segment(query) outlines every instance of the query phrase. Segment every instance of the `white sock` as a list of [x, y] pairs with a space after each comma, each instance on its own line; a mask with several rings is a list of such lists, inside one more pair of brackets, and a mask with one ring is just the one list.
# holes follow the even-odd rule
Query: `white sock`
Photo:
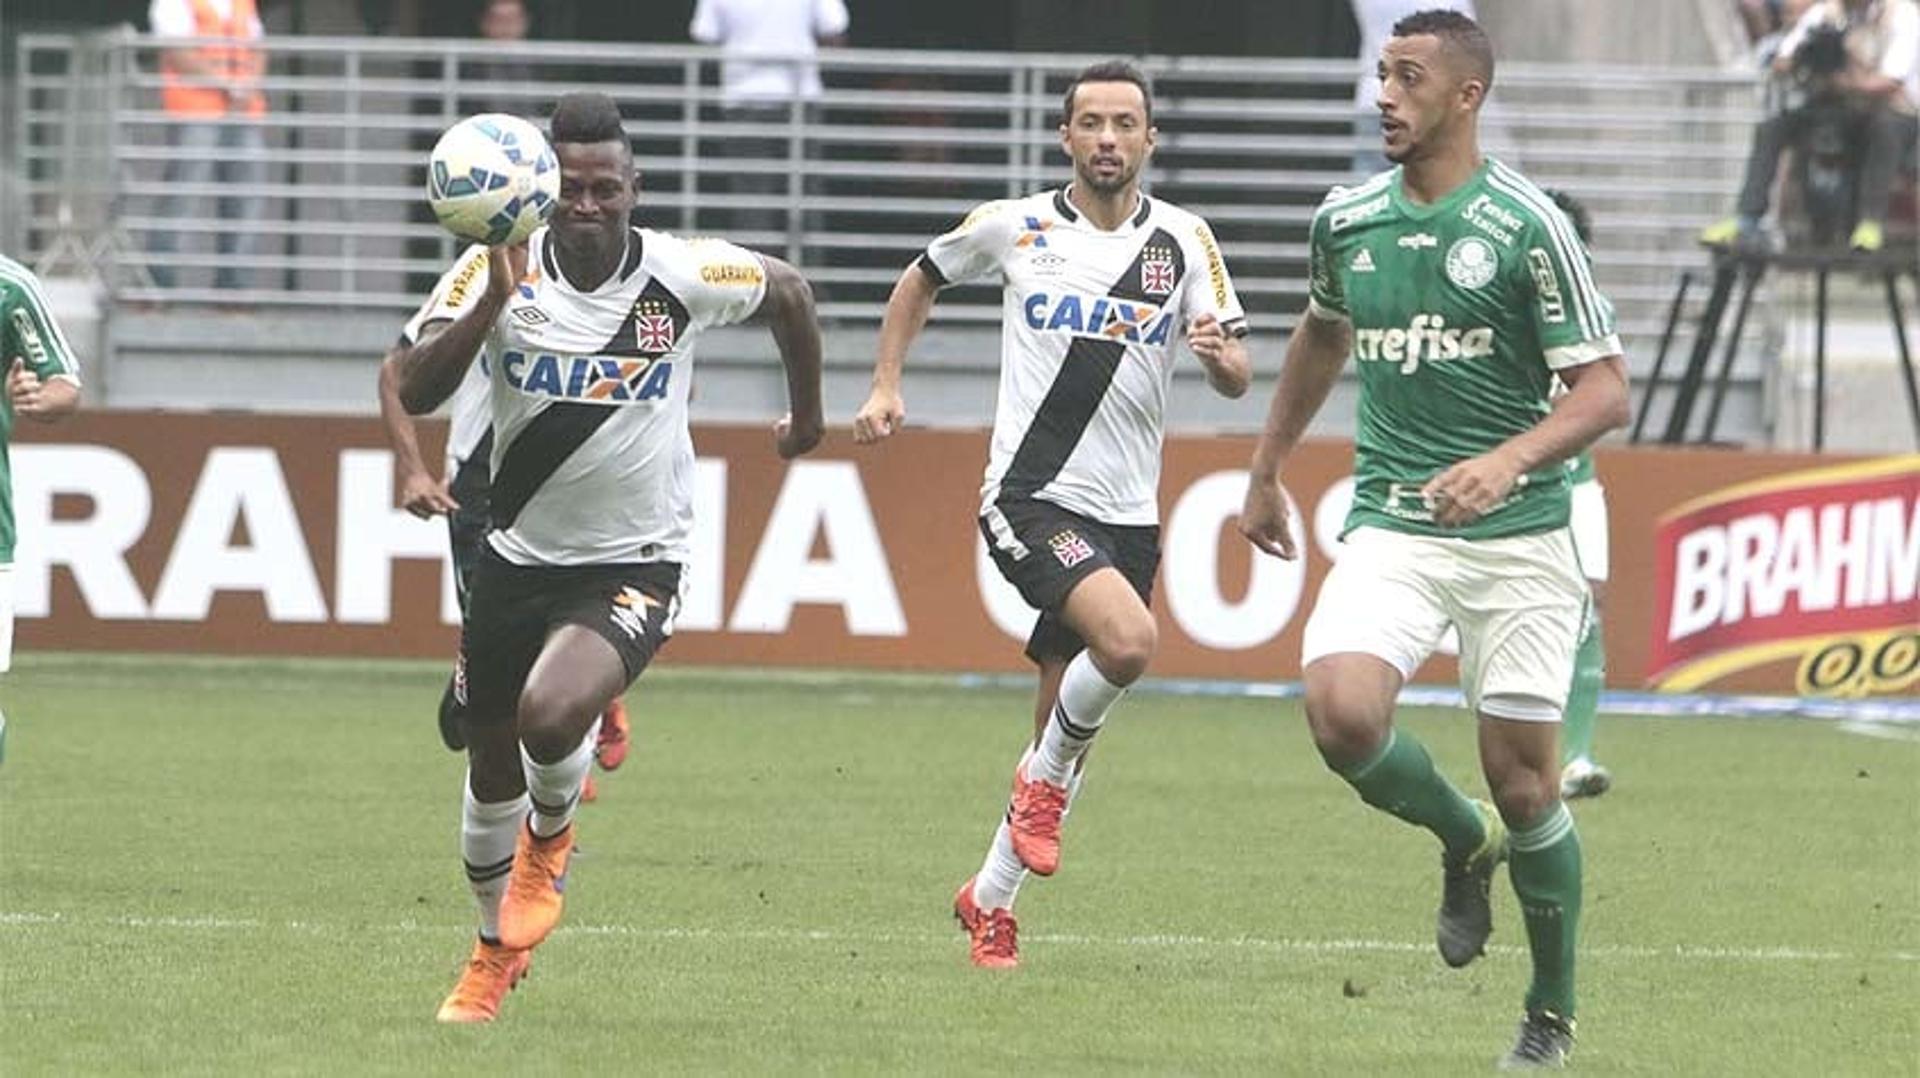
[[[974, 884], [974, 900], [983, 909], [1011, 909], [1029, 873], [1013, 849], [1007, 822], [1003, 816]], [[1068, 785], [1068, 813], [1083, 786], [1084, 773], [1076, 771]]]
[[982, 866], [976, 876], [974, 884], [974, 901], [984, 910], [1011, 909], [1021, 885], [1028, 875], [1028, 871], [1016, 855], [1012, 845], [1008, 823], [1002, 817]]
[[1077, 760], [1085, 753], [1113, 705], [1125, 693], [1125, 688], [1111, 684], [1095, 667], [1087, 651], [1082, 650], [1068, 665], [1063, 676], [1056, 704], [1029, 765], [1028, 778], [1042, 780], [1057, 786], [1067, 786]]
[[578, 806], [584, 782], [593, 758], [593, 740], [588, 736], [569, 754], [553, 764], [540, 764], [528, 755], [523, 744], [521, 751], [532, 808], [531, 829], [536, 838], [549, 838], [570, 826]]
[[498, 940], [500, 903], [508, 882], [519, 829], [529, 812], [529, 798], [524, 794], [507, 802], [481, 803], [474, 798], [469, 779], [463, 778], [461, 849], [467, 876], [478, 907], [481, 935], [490, 940]]

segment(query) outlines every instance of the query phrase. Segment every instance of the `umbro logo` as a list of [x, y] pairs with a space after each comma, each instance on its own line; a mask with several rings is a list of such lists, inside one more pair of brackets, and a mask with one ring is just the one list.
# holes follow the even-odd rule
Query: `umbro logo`
[[1408, 249], [1434, 248], [1438, 246], [1438, 241], [1436, 237], [1427, 233], [1416, 233], [1400, 237], [1398, 243], [1400, 247]]
[[1371, 255], [1370, 249], [1362, 248], [1351, 261], [1349, 268], [1352, 273], [1371, 273], [1376, 271], [1375, 263]]

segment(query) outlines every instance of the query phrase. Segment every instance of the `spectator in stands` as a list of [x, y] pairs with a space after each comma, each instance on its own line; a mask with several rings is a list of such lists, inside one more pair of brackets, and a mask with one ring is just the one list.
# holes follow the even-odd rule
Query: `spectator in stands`
[[1737, 0], [1736, 7], [1754, 50], [1755, 58], [1763, 65], [1770, 65], [1786, 32], [1795, 25], [1813, 0]]
[[[168, 189], [157, 211], [161, 218], [179, 217], [188, 198], [178, 187], [212, 182], [243, 187], [264, 183], [266, 146], [261, 122], [267, 104], [260, 85], [266, 66], [265, 54], [257, 45], [265, 36], [254, 0], [152, 0], [148, 16], [153, 34], [164, 41], [160, 58], [162, 105], [168, 116], [171, 151], [164, 176]], [[223, 260], [215, 275], [216, 288], [242, 288], [249, 276], [238, 262], [254, 254], [258, 237], [252, 226], [262, 215], [263, 202], [257, 193], [241, 192], [218, 197], [218, 216], [239, 226], [218, 236], [217, 249]], [[176, 234], [164, 230], [154, 236], [154, 278], [164, 287], [175, 283], [174, 267], [165, 256], [176, 250]]]
[[[1792, 74], [1801, 50], [1825, 28], [1839, 29], [1845, 54], [1837, 72], [1825, 76], [1828, 88], [1842, 95], [1855, 117], [1865, 145], [1858, 190], [1859, 221], [1850, 238], [1851, 248], [1869, 253], [1882, 248], [1890, 194], [1901, 162], [1911, 157], [1920, 126], [1920, 6], [1913, 0], [1821, 0], [1811, 6], [1787, 32], [1770, 66], [1776, 77]], [[1803, 106], [1773, 113], [1757, 127], [1735, 217], [1703, 230], [1702, 241], [1711, 245], [1764, 246], [1763, 222], [1782, 151], [1795, 140], [1813, 113]]]
[[[696, 42], [724, 47], [721, 77], [723, 113], [728, 124], [789, 125], [795, 108], [803, 109], [819, 98], [823, 88], [813, 57], [818, 46], [844, 45], [850, 18], [843, 0], [698, 0], [690, 25], [690, 36]], [[758, 135], [728, 138], [719, 152], [740, 160], [784, 160], [788, 155], [788, 140], [781, 136]], [[778, 171], [736, 174], [728, 178], [727, 190], [734, 195], [755, 194], [770, 198], [783, 193], [790, 178], [784, 167]], [[780, 211], [764, 207], [734, 210], [729, 227], [738, 232], [784, 231]], [[749, 236], [740, 239], [751, 246], [765, 239]]]
[[[497, 89], [500, 84], [524, 84], [535, 80], [534, 68], [526, 60], [512, 57], [478, 60], [462, 65], [463, 82], [482, 91], [471, 97], [463, 95], [461, 103], [463, 113], [497, 112], [524, 116], [528, 111], [527, 99], [502, 93]], [[523, 0], [481, 0], [476, 25], [479, 36], [489, 44], [512, 45], [526, 40], [531, 30], [531, 16]]]
[[1473, 0], [1351, 0], [1352, 13], [1360, 34], [1358, 58], [1362, 70], [1355, 89], [1354, 104], [1358, 118], [1355, 132], [1361, 147], [1354, 156], [1353, 171], [1364, 177], [1392, 167], [1384, 155], [1380, 134], [1380, 115], [1377, 105], [1379, 80], [1375, 72], [1383, 47], [1392, 34], [1392, 27], [1402, 19], [1424, 9], [1451, 9], [1473, 18], [1476, 14]]

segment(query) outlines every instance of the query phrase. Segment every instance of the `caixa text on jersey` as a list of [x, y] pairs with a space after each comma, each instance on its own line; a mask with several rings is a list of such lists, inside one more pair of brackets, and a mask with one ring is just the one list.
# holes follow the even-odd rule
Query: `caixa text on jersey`
[[586, 402], [625, 403], [665, 399], [670, 388], [673, 363], [646, 357], [568, 356], [507, 350], [500, 359], [501, 372], [510, 386], [526, 394]]

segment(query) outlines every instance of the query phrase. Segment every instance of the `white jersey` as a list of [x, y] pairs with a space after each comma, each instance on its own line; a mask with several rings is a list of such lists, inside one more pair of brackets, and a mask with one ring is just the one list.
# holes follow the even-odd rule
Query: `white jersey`
[[[424, 327], [433, 322], [454, 320], [487, 289], [487, 247], [475, 245], [466, 248], [451, 268], [444, 273], [428, 297], [405, 324], [401, 334], [402, 344], [416, 344]], [[474, 454], [490, 430], [489, 361], [484, 348], [469, 368], [448, 403], [450, 426], [446, 449], [449, 478]]]
[[1233, 336], [1245, 335], [1245, 316], [1217, 243], [1203, 218], [1143, 194], [1137, 211], [1115, 231], [1103, 231], [1085, 219], [1062, 190], [984, 205], [930, 245], [917, 264], [940, 286], [996, 279], [1004, 280], [1003, 351], [996, 417], [982, 495], [984, 511], [1002, 498], [1037, 498], [1116, 526], [1156, 524], [1164, 415], [1178, 342], [1192, 319], [1211, 312]]
[[627, 252], [618, 270], [596, 290], [582, 293], [565, 281], [544, 227], [530, 238], [528, 270], [488, 337], [492, 429], [490, 546], [506, 560], [527, 566], [686, 561], [691, 527], [694, 455], [686, 416], [694, 346], [704, 328], [745, 320], [757, 310], [766, 292], [764, 264], [752, 252], [718, 240], [687, 240], [650, 230], [629, 229]]

